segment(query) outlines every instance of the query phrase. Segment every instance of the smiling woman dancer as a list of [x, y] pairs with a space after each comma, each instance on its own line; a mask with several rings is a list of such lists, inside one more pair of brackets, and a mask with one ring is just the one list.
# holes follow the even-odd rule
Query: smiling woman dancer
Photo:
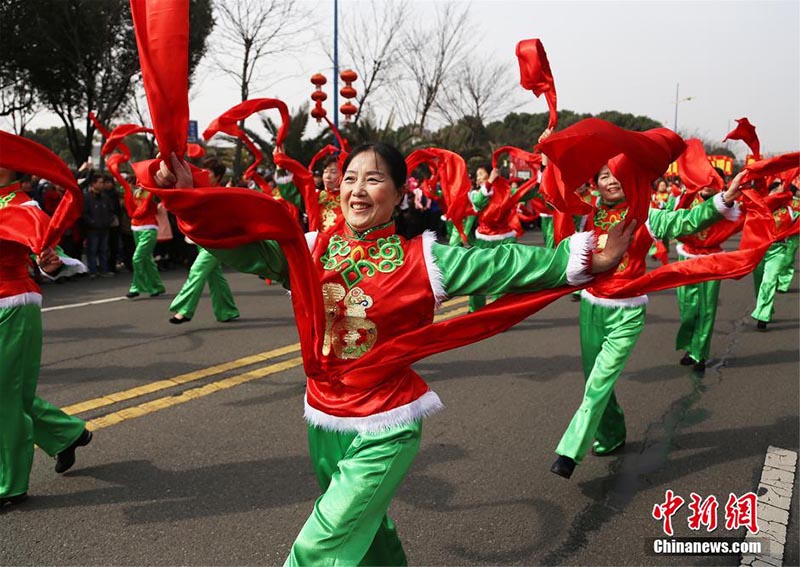
[[[590, 281], [593, 274], [616, 267], [633, 229], [611, 231], [604, 252], [594, 252], [594, 239], [587, 233], [576, 234], [552, 250], [515, 244], [502, 245], [490, 250], [440, 246], [430, 233], [407, 241], [395, 233], [391, 214], [401, 198], [407, 169], [402, 155], [394, 148], [379, 142], [356, 147], [344, 163], [341, 187], [341, 208], [346, 224], [334, 234], [310, 233], [305, 236], [322, 286], [326, 323], [321, 359], [328, 369], [340, 368], [394, 338], [431, 323], [436, 304], [447, 296], [532, 291]], [[395, 528], [385, 512], [419, 449], [423, 417], [442, 409], [440, 399], [408, 365], [387, 379], [366, 387], [349, 386], [346, 379], [308, 380], [305, 415], [307, 420], [310, 455], [323, 492], [291, 549], [287, 565], [350, 564], [405, 565], [406, 557]], [[289, 278], [286, 258], [276, 241], [262, 241], [226, 250], [210, 249], [221, 261], [238, 269], [287, 283]], [[173, 175], [163, 163], [157, 178], [161, 186], [192, 187], [190, 170], [172, 156]], [[194, 214], [187, 226], [206, 222], [196, 207]], [[160, 191], [168, 201], [170, 191]]]

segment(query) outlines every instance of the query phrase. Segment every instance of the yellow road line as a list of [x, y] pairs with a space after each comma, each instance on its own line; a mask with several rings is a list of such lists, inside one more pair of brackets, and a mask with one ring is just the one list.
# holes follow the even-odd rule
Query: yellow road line
[[91, 431], [111, 426], [127, 420], [136, 418], [208, 395], [217, 391], [228, 389], [266, 376], [302, 365], [302, 357], [297, 357], [211, 383], [185, 391], [178, 395], [164, 397], [153, 400], [96, 418], [87, 422], [87, 426]]
[[[91, 429], [102, 428], [194, 399], [253, 380], [295, 367], [302, 364], [302, 358], [298, 357], [282, 362], [273, 364], [185, 391], [175, 396], [166, 396], [104, 415], [88, 422]], [[201, 379], [206, 377], [271, 359], [300, 350], [299, 342], [268, 351], [152, 383], [82, 402], [62, 408], [66, 413], [73, 415], [89, 411]], [[466, 306], [436, 315], [435, 322], [468, 312]], [[448, 307], [466, 302], [467, 298], [458, 298], [444, 304]]]
[[157, 381], [130, 389], [117, 392], [62, 408], [66, 413], [73, 415], [104, 407], [116, 403], [184, 384], [221, 373], [268, 360], [290, 353], [300, 351], [299, 343], [293, 344], [238, 359], [166, 379]]

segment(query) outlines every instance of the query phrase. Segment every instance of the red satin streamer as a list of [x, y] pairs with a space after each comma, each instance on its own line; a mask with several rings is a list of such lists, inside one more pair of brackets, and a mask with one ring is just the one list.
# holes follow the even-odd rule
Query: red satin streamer
[[343, 150], [331, 144], [328, 144], [320, 149], [312, 158], [309, 163], [308, 168], [309, 171], [313, 172], [315, 166], [318, 161], [329, 155], [333, 155], [338, 153], [337, 163], [340, 171], [341, 171], [344, 162], [349, 154], [349, 152]]
[[188, 96], [189, 0], [130, 0], [131, 9], [138, 49], [144, 87], [159, 148], [163, 156], [174, 154], [181, 158], [185, 155], [188, 133], [189, 111]]
[[110, 132], [100, 122], [92, 111], [89, 112], [89, 117], [91, 121], [94, 125], [97, 130], [101, 133], [102, 137], [107, 139], [110, 135]]
[[[407, 171], [409, 175], [421, 164], [427, 164], [435, 174], [436, 180], [440, 183], [447, 216], [453, 222], [463, 241], [468, 241], [463, 229], [463, 221], [468, 216], [470, 207], [469, 194], [471, 183], [464, 159], [459, 155], [451, 151], [438, 148], [427, 148], [414, 151], [406, 159]], [[429, 189], [435, 192], [435, 186], [431, 182]]]
[[106, 164], [113, 177], [118, 181], [123, 188], [126, 211], [131, 218], [138, 218], [148, 210], [154, 197], [150, 194], [138, 204], [134, 198], [132, 188], [120, 171], [122, 164], [128, 162], [131, 156], [129, 148], [123, 142], [125, 137], [141, 133], [153, 133], [153, 129], [134, 124], [123, 124], [118, 126], [107, 136], [107, 140], [102, 149], [102, 154], [107, 155], [117, 149], [121, 152], [109, 155], [106, 160]]
[[[0, 210], [0, 238], [22, 242], [19, 238], [24, 238], [26, 244], [36, 253], [56, 246], [66, 230], [72, 226], [82, 214], [83, 204], [83, 196], [71, 171], [61, 159], [48, 149], [41, 145], [25, 138], [0, 130], [0, 166], [16, 172], [39, 176], [65, 188], [65, 192], [47, 226], [43, 226], [41, 220], [34, 220], [36, 215], [18, 211], [29, 207], [8, 206]], [[33, 233], [35, 237], [27, 236], [26, 231]]]
[[285, 154], [278, 152], [273, 157], [276, 166], [286, 170], [293, 175], [293, 182], [300, 193], [303, 200], [308, 218], [309, 228], [310, 231], [318, 231], [321, 227], [321, 218], [319, 206], [319, 199], [314, 179], [310, 171], [299, 162], [290, 157]]
[[339, 144], [340, 149], [347, 154], [351, 151], [349, 144], [335, 125], [327, 116], [323, 116], [324, 119], [328, 124], [335, 137]]
[[520, 68], [520, 82], [522, 87], [533, 92], [537, 98], [544, 93], [548, 105], [550, 114], [548, 128], [554, 129], [557, 124], [557, 97], [554, 82], [545, 50], [539, 39], [522, 40], [517, 44], [516, 53]]
[[765, 177], [777, 175], [786, 172], [791, 172], [800, 166], [800, 152], [794, 152], [780, 155], [775, 157], [754, 162], [745, 168], [747, 171], [741, 182], [743, 183]]
[[[588, 118], [552, 135], [535, 147], [549, 157], [548, 170], [554, 163], [557, 168], [557, 189], [560, 194], [559, 201], [566, 203], [573, 202], [574, 190], [599, 171], [602, 166], [607, 164], [625, 189], [629, 212], [626, 222], [635, 219], [641, 224], [645, 221], [650, 206], [651, 194], [650, 183], [667, 169], [668, 165], [685, 150], [686, 144], [677, 134], [663, 127], [644, 132], [634, 132], [623, 129], [601, 119]], [[557, 202], [550, 202], [557, 208]]]
[[756, 133], [755, 128], [746, 117], [736, 120], [737, 126], [730, 132], [726, 136], [723, 140], [724, 142], [730, 139], [735, 140], [742, 140], [748, 145], [757, 161], [761, 159], [760, 148], [760, 142]]
[[676, 208], [686, 208], [692, 201], [696, 193], [705, 187], [712, 187], [717, 190], [724, 189], [725, 183], [716, 170], [711, 166], [702, 143], [699, 139], [694, 138], [686, 140], [686, 149], [678, 159], [678, 169], [682, 181], [687, 189]]
[[206, 153], [205, 148], [199, 144], [193, 143], [188, 143], [187, 146], [187, 154], [186, 154], [189, 158], [196, 159], [202, 158]]
[[[345, 367], [325, 368], [320, 357], [324, 319], [320, 289], [320, 278], [299, 228], [280, 204], [261, 194], [240, 189], [226, 190], [209, 188], [198, 190], [170, 190], [152, 189], [178, 218], [181, 229], [201, 246], [213, 248], [229, 248], [264, 239], [278, 240], [289, 263], [292, 286], [292, 297], [301, 341], [306, 373], [311, 380], [336, 380], [349, 387], [367, 388], [391, 378], [397, 371], [427, 356], [469, 344], [505, 330], [562, 296], [577, 289], [569, 286], [528, 294], [509, 294], [478, 312], [426, 326], [386, 342]], [[740, 277], [754, 268], [774, 237], [774, 224], [769, 213], [756, 194], [745, 196], [754, 201], [747, 219], [739, 251], [698, 258], [662, 267], [642, 277], [624, 283], [612, 282], [616, 296], [630, 296], [721, 277]]]

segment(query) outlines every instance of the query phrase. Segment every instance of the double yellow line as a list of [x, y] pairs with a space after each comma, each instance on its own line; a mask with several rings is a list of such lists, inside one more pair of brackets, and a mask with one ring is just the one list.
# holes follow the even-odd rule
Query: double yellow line
[[[176, 395], [165, 396], [103, 415], [88, 421], [87, 425], [90, 430], [100, 429], [196, 399], [302, 365], [302, 357], [298, 356], [183, 391]], [[68, 414], [75, 415], [99, 409], [186, 384], [225, 372], [264, 362], [290, 354], [300, 352], [300, 343], [289, 345], [173, 377], [81, 402], [62, 408]], [[435, 316], [435, 321], [451, 318], [467, 312], [469, 307], [451, 308], [467, 302], [467, 298], [458, 298], [443, 304], [447, 311]]]

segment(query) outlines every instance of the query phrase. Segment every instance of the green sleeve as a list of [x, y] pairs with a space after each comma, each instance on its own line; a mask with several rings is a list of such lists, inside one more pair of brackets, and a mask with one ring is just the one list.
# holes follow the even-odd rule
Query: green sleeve
[[263, 278], [267, 278], [278, 281], [287, 286], [289, 279], [288, 266], [285, 256], [276, 241], [261, 241], [230, 249], [206, 249], [213, 255], [225, 264], [243, 273], [255, 274]]
[[722, 214], [718, 211], [715, 199], [709, 199], [702, 204], [689, 209], [669, 210], [650, 209], [648, 216], [648, 222], [650, 231], [655, 238], [659, 239], [670, 238], [670, 239], [695, 233], [707, 227], [723, 218]]
[[555, 250], [513, 243], [503, 244], [493, 248], [473, 248], [451, 247], [434, 243], [432, 249], [434, 260], [441, 273], [444, 290], [448, 296], [471, 295], [491, 295], [515, 292], [526, 292], [568, 285], [567, 272], [570, 261], [571, 239], [564, 239]]
[[[538, 184], [536, 187], [529, 191], [521, 199], [520, 197], [519, 203], [526, 203], [535, 198], [539, 196], [539, 189]], [[512, 195], [517, 193], [518, 188]]]
[[485, 194], [484, 192], [479, 189], [477, 190], [470, 191], [469, 196], [471, 202], [475, 210], [478, 212], [482, 211], [488, 204], [491, 196]]
[[277, 184], [277, 187], [283, 199], [298, 207], [302, 207], [302, 198], [299, 191], [292, 181], [287, 181], [289, 182]]

